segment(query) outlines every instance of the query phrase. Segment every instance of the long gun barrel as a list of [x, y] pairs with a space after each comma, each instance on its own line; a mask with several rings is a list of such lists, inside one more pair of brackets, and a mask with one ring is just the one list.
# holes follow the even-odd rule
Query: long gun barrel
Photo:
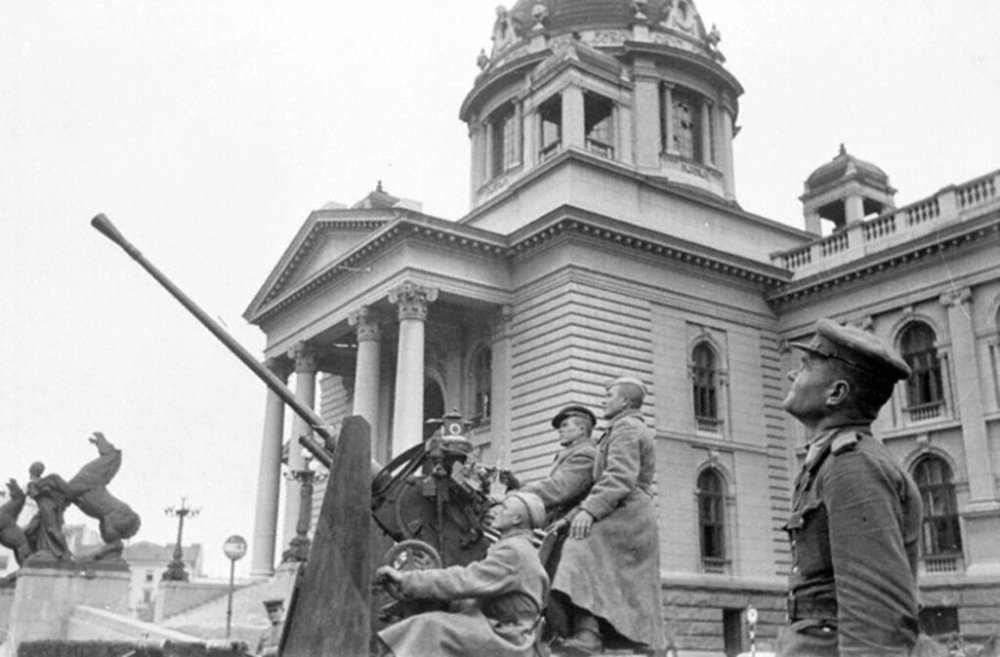
[[[97, 214], [91, 221], [92, 226], [120, 247], [144, 269], [255, 374], [321, 437], [330, 448], [335, 448], [337, 437], [321, 417], [311, 408], [303, 403], [268, 369], [221, 327], [159, 270], [132, 244], [123, 236], [104, 214]], [[312, 436], [302, 436], [299, 440], [324, 466], [329, 467], [333, 461], [330, 452]], [[380, 465], [372, 461], [373, 476], [381, 469]]]

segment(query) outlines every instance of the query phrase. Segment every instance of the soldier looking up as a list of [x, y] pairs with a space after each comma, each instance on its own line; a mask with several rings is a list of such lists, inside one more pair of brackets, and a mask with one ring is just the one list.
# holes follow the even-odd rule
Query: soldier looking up
[[795, 484], [792, 513], [786, 527], [792, 543], [792, 567], [788, 605], [789, 624], [780, 632], [775, 649], [780, 656], [908, 655], [918, 638], [916, 578], [921, 511], [920, 495], [914, 481], [872, 434], [870, 425], [892, 393], [895, 382], [910, 375], [909, 367], [873, 334], [823, 318], [817, 322], [812, 341], [790, 345], [803, 352], [799, 366], [788, 374], [791, 384], [783, 408], [807, 428], [808, 452]]

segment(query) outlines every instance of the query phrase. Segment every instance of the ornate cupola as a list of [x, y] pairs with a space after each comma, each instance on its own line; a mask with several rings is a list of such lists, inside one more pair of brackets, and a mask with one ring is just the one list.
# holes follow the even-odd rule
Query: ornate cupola
[[622, 168], [697, 189], [731, 202], [735, 201], [732, 148], [741, 85], [722, 65], [724, 58], [717, 48], [721, 36], [714, 26], [708, 31], [692, 0], [518, 0], [511, 8], [498, 7], [492, 33], [492, 52], [478, 55], [479, 74], [459, 113], [468, 126], [472, 144], [471, 197], [474, 208], [517, 185], [518, 181], [567, 151], [603, 160]]
[[889, 176], [878, 166], [855, 157], [847, 152], [845, 146], [841, 144], [837, 156], [811, 173], [804, 184], [804, 192], [800, 199], [802, 203], [806, 230], [819, 235], [823, 233], [823, 220], [832, 222], [832, 232], [840, 231], [850, 224], [895, 208], [894, 199], [895, 190], [889, 183]]

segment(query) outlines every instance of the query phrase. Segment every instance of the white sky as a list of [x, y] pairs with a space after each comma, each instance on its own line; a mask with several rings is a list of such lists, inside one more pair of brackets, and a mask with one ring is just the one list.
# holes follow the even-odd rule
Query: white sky
[[[204, 543], [210, 575], [228, 574], [221, 542], [235, 532], [251, 539], [265, 387], [136, 265], [87, 224], [102, 211], [165, 273], [255, 354], [263, 345], [262, 334], [240, 315], [310, 211], [331, 200], [352, 204], [383, 179], [387, 192], [422, 201], [426, 212], [454, 220], [468, 209], [468, 144], [457, 110], [476, 73], [475, 55], [488, 45], [496, 0], [269, 3], [256, 0], [88, 1], [7, 0], [0, 5], [0, 479], [26, 479], [27, 465], [36, 458], [67, 478], [94, 455], [86, 437], [97, 428], [124, 450], [124, 466], [110, 489], [143, 515], [143, 528], [136, 540], [173, 541], [177, 523], [162, 512], [185, 496], [203, 512], [185, 527], [185, 542]], [[705, 23], [719, 25], [727, 68], [744, 84], [736, 149], [736, 194], [745, 209], [799, 226], [802, 182], [812, 170], [835, 156], [839, 144], [888, 171], [900, 206], [1000, 167], [1000, 4], [994, 0], [837, 0], [697, 0]]]

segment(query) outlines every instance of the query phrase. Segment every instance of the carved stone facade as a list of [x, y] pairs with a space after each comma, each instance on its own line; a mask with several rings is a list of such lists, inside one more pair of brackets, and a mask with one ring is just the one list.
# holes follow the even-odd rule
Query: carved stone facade
[[[480, 420], [469, 434], [483, 462], [512, 468], [526, 481], [546, 473], [558, 445], [548, 421], [570, 402], [600, 408], [606, 382], [618, 375], [638, 376], [652, 391], [643, 412], [657, 433], [658, 504], [665, 614], [680, 649], [738, 653], [744, 609], [759, 608], [758, 648], [763, 650], [785, 618], [784, 597], [789, 555], [783, 530], [804, 436], [781, 409], [791, 362], [782, 345], [805, 336], [819, 316], [853, 323], [891, 342], [912, 361], [918, 376], [898, 388], [874, 427], [887, 446], [916, 476], [948, 474], [950, 496], [941, 504], [921, 572], [924, 601], [967, 633], [984, 632], [1000, 608], [1000, 347], [1000, 173], [990, 173], [899, 209], [889, 206], [826, 237], [746, 213], [734, 203], [731, 144], [740, 86], [721, 66], [713, 38], [689, 1], [587, 3], [608, 20], [570, 29], [571, 0], [520, 2], [497, 18], [495, 47], [461, 110], [471, 137], [472, 210], [454, 222], [398, 206], [316, 211], [245, 313], [268, 337], [264, 355], [290, 363], [302, 343], [314, 349], [317, 375], [296, 367], [296, 390], [323, 389], [316, 403], [332, 426], [352, 412], [373, 425], [373, 454], [382, 461], [424, 438], [425, 422], [453, 409]], [[846, 159], [817, 171], [815, 192], [841, 198], [862, 168], [868, 188], [888, 189], [888, 176]], [[592, 151], [588, 115], [614, 124], [613, 153]], [[492, 170], [504, 134], [520, 136], [511, 168]], [[561, 143], [543, 155], [543, 122], [559, 121]], [[372, 226], [368, 237], [340, 247], [341, 226]], [[281, 416], [269, 401], [264, 443], [287, 438], [274, 433]], [[260, 509], [279, 493], [264, 475], [281, 465], [262, 467]], [[698, 502], [715, 495], [718, 518], [705, 519]], [[268, 570], [268, 551], [255, 545], [255, 567]], [[683, 121], [671, 111], [682, 98], [688, 105]], [[497, 131], [514, 120], [519, 130]]]

